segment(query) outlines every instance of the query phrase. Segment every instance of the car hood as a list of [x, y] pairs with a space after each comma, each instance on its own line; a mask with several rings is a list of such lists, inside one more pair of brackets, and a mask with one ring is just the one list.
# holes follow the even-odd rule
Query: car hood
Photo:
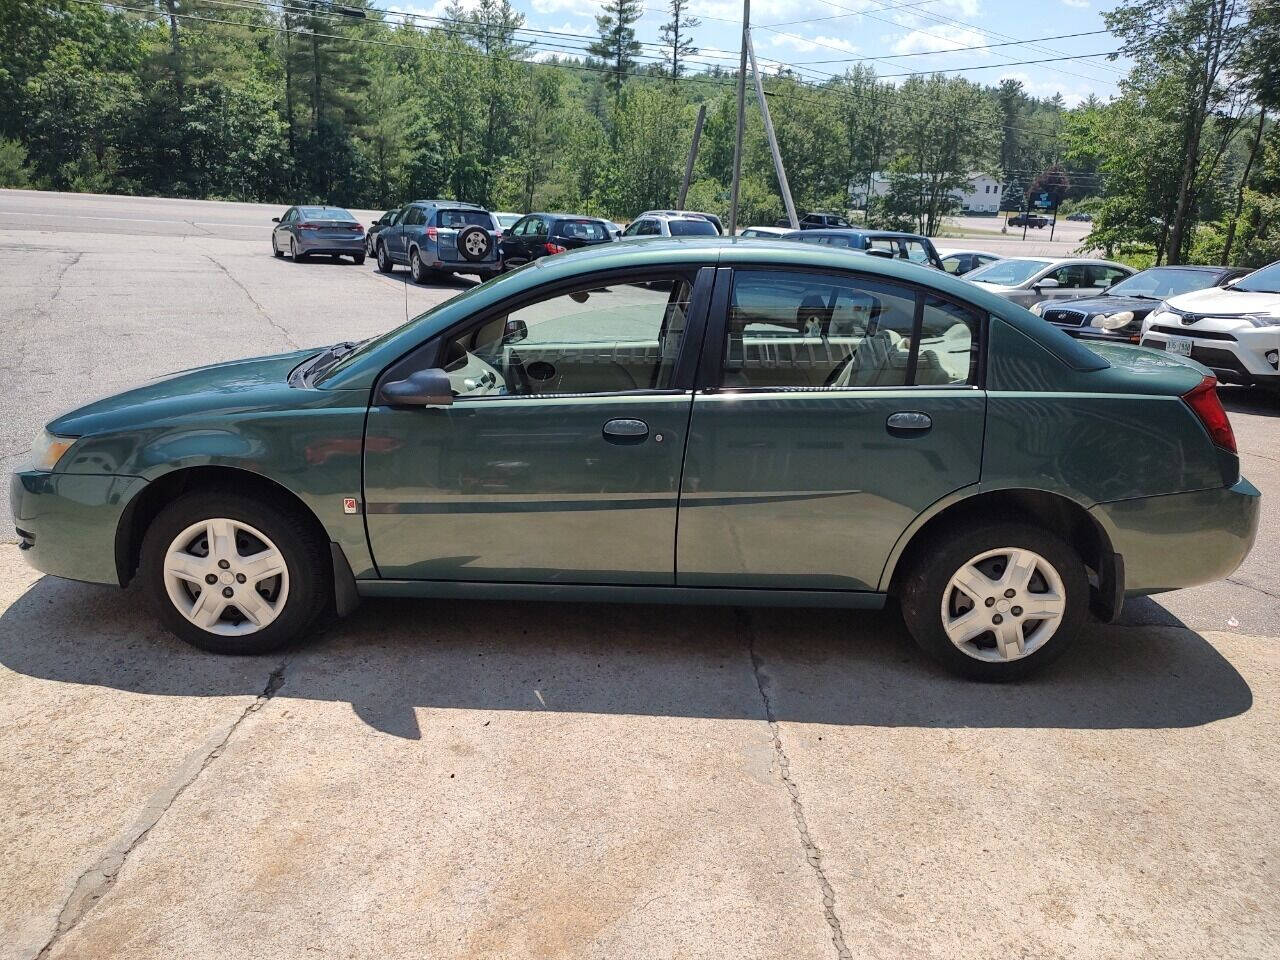
[[1170, 307], [1183, 312], [1221, 316], [1230, 316], [1254, 313], [1270, 313], [1280, 310], [1280, 294], [1239, 291], [1221, 288], [1210, 288], [1180, 295], [1165, 301]]
[[288, 387], [288, 375], [301, 361], [316, 354], [320, 347], [288, 353], [233, 361], [189, 369], [161, 377], [134, 388], [96, 400], [60, 415], [48, 424], [49, 432], [62, 436], [83, 436], [210, 412], [241, 413], [257, 409], [276, 409], [290, 405], [290, 395], [301, 393]]
[[1136, 317], [1141, 317], [1156, 307], [1161, 301], [1141, 298], [1116, 296], [1097, 296], [1083, 298], [1050, 300], [1042, 302], [1042, 309], [1046, 311], [1060, 309], [1068, 309], [1085, 313], [1090, 316], [1103, 313], [1113, 313], [1123, 311], [1132, 311]]

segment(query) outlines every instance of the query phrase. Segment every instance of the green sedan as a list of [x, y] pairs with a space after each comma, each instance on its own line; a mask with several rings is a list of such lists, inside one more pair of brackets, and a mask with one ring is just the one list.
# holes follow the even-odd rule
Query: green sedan
[[124, 585], [139, 577], [167, 628], [211, 652], [260, 653], [297, 640], [369, 596], [878, 607], [895, 598], [916, 641], [954, 671], [978, 679], [1016, 678], [1060, 655], [1090, 616], [1113, 620], [1125, 599], [1225, 578], [1245, 559], [1257, 531], [1260, 494], [1240, 473], [1233, 433], [1206, 370], [1193, 362], [1138, 347], [1082, 344], [978, 286], [908, 263], [809, 245], [717, 238], [620, 243], [542, 259], [465, 292], [377, 339], [188, 370], [69, 412], [50, 423], [11, 488], [19, 545], [36, 569], [62, 577]]

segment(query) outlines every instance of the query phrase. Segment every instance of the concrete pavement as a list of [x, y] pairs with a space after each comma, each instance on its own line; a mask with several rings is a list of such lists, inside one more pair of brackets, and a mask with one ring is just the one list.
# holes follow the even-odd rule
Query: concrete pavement
[[[1254, 392], [1225, 391], [1247, 474], [1266, 494], [1263, 533], [1252, 557], [1229, 582], [1130, 603], [1124, 626], [1092, 626], [1065, 658], [1032, 682], [995, 688], [954, 681], [916, 651], [893, 613], [650, 608], [526, 603], [372, 601], [307, 647], [269, 658], [211, 657], [159, 631], [140, 593], [39, 578], [7, 544], [0, 551], [0, 958], [218, 958], [231, 956], [724, 958], [1271, 957], [1280, 952], [1280, 689], [1278, 403]], [[416, 287], [349, 264], [278, 262], [269, 253], [269, 207], [0, 192], [0, 322], [9, 351], [0, 358], [0, 449], [8, 470], [38, 426], [60, 409], [177, 367], [375, 333], [464, 287]]]

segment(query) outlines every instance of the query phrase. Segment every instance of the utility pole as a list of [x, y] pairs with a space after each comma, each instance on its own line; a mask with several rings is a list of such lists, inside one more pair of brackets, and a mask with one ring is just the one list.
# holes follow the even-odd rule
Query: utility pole
[[750, 26], [750, 0], [743, 0], [743, 17], [740, 62], [737, 91], [737, 116], [731, 192], [731, 204], [729, 214], [729, 236], [736, 235], [739, 201], [740, 179], [745, 120], [745, 89], [748, 54], [748, 33]]
[[706, 112], [706, 106], [704, 102], [699, 107], [692, 139], [678, 200], [676, 205], [676, 209], [684, 209], [685, 203], [698, 150]]
[[766, 134], [771, 151], [776, 175], [791, 228], [795, 230], [799, 230], [799, 223], [774, 130], [749, 30], [746, 34], [747, 51], [749, 55], [756, 93], [759, 101]]

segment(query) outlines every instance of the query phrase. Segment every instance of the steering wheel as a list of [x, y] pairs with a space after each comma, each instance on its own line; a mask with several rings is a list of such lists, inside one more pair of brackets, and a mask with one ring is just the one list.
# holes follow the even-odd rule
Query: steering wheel
[[523, 395], [527, 396], [532, 394], [531, 384], [522, 359], [515, 350], [511, 350], [508, 354], [505, 372], [505, 378], [508, 390], [508, 394]]

